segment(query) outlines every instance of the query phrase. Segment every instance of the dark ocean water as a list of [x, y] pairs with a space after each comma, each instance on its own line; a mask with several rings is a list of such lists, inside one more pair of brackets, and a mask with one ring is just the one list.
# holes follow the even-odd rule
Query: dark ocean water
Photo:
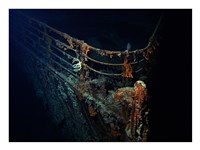
[[33, 85], [30, 80], [28, 80], [26, 75], [23, 70], [23, 68], [20, 68], [17, 63], [12, 60], [12, 58], [10, 58], [9, 67], [9, 72], [10, 76], [9, 77], [9, 140], [12, 141], [22, 141], [20, 142], [27, 141], [57, 141], [57, 137], [56, 129], [44, 110], [42, 106], [42, 100], [37, 98], [34, 90]]
[[[192, 25], [191, 10], [165, 10], [162, 26], [160, 33], [161, 37], [160, 42], [160, 46], [157, 58], [157, 64], [153, 69], [149, 86], [149, 91], [151, 94], [151, 111], [149, 135], [149, 141], [192, 141], [192, 135], [192, 82], [192, 66], [191, 62], [192, 56]], [[161, 13], [161, 10], [138, 10], [134, 12], [130, 10], [120, 11], [95, 11], [89, 10], [85, 11], [77, 10], [27, 10], [26, 13], [54, 27], [81, 39], [89, 39], [89, 37], [98, 37], [102, 32], [107, 33], [111, 31], [118, 34], [123, 40], [124, 45], [115, 48], [125, 48], [128, 41], [131, 42], [132, 46], [136, 48], [144, 46], [152, 32]], [[60, 139], [55, 126], [45, 112], [41, 104], [41, 100], [36, 97], [34, 90], [33, 85], [24, 72], [23, 67], [20, 66], [16, 60], [16, 45], [10, 44], [9, 56], [9, 141], [59, 141]], [[102, 45], [109, 48], [110, 45]], [[10, 13], [14, 13], [13, 9]]]

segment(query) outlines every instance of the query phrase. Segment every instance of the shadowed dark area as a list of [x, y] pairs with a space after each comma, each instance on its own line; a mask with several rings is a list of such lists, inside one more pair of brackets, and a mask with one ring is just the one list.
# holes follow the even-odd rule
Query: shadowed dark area
[[150, 129], [150, 137], [151, 141], [192, 141], [192, 75], [192, 17], [191, 10], [166, 10], [163, 17], [162, 26], [162, 39], [160, 44], [160, 48], [158, 53], [158, 62], [156, 68], [152, 71], [153, 73], [151, 82], [152, 82], [151, 92], [152, 92], [151, 104], [152, 108], [152, 112], [150, 121], [152, 122]]
[[52, 123], [48, 117], [42, 106], [41, 99], [37, 99], [37, 98], [34, 91], [32, 83], [27, 79], [26, 75], [23, 71], [18, 65], [19, 65], [12, 61], [11, 57], [10, 56], [9, 68], [9, 72], [10, 76], [9, 79], [9, 141], [14, 142], [12, 141], [19, 142], [44, 141], [57, 141], [58, 139], [55, 126]]

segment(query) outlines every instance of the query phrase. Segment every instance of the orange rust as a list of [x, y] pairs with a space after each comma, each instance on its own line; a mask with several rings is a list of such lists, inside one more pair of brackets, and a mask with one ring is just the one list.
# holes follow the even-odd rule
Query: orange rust
[[84, 50], [86, 55], [88, 55], [86, 54], [90, 51], [90, 47], [88, 46], [86, 46]]
[[115, 100], [120, 100], [121, 99], [121, 95], [125, 92], [123, 91], [119, 90], [115, 92]]
[[82, 46], [81, 46], [83, 54], [86, 54], [87, 55], [90, 50], [91, 47], [85, 43], [82, 43]]
[[132, 72], [133, 73], [132, 67], [129, 63], [128, 65], [128, 57], [125, 57], [124, 64], [125, 70], [124, 77], [131, 78], [133, 78]]
[[122, 135], [117, 131], [112, 129], [111, 132], [112, 137], [116, 138]]
[[143, 103], [146, 95], [146, 91], [142, 85], [138, 84], [135, 92], [135, 98], [139, 101], [140, 105]]
[[92, 116], [93, 117], [97, 115], [97, 113], [95, 109], [91, 106], [88, 106], [88, 110], [91, 117]]
[[74, 48], [73, 42], [71, 38], [68, 38], [67, 40], [71, 48]]

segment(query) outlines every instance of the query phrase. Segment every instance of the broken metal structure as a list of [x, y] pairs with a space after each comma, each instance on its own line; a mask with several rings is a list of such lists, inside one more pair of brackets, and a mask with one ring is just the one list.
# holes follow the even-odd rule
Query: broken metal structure
[[[149, 102], [148, 95], [148, 88], [143, 80], [137, 77], [147, 74], [149, 70], [148, 66], [151, 62], [152, 56], [157, 48], [158, 44], [155, 37], [155, 33], [158, 27], [157, 26], [146, 47], [141, 49], [131, 50], [128, 44], [126, 50], [120, 51], [106, 50], [93, 47], [82, 40], [77, 39], [50, 26], [33, 18], [29, 17], [19, 11], [10, 15], [10, 39], [24, 51], [22, 53], [24, 65], [35, 87], [37, 95], [43, 100], [44, 109], [45, 108], [55, 124], [59, 129], [63, 139], [66, 135], [71, 137], [75, 141], [147, 141], [148, 129]], [[17, 26], [15, 23], [17, 20]]]

